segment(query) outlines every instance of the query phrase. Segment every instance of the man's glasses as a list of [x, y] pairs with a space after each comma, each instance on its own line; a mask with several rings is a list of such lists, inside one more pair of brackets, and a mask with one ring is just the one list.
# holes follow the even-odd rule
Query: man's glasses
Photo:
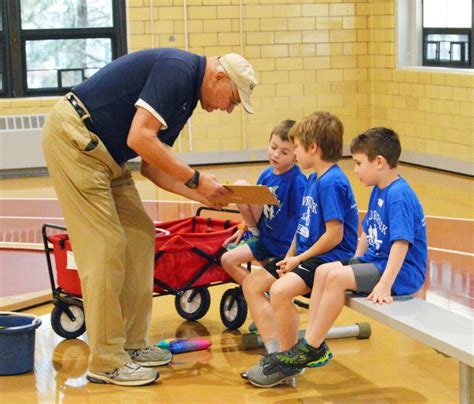
[[241, 101], [240, 100], [238, 93], [238, 91], [235, 84], [228, 75], [225, 69], [220, 61], [220, 57], [218, 57], [217, 60], [219, 64], [222, 68], [226, 74], [231, 91], [232, 97], [232, 101], [231, 99], [232, 105], [236, 106], [240, 104]]
[[240, 104], [240, 100], [238, 94], [238, 90], [235, 89], [236, 93], [237, 91], [237, 96], [235, 92], [234, 93], [235, 83], [234, 85], [232, 81], [228, 76], [228, 82], [230, 86], [232, 97], [232, 101], [231, 99], [232, 105], [236, 106]]

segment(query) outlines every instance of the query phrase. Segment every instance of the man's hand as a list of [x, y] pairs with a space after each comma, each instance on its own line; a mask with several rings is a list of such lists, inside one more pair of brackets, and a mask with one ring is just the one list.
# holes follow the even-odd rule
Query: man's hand
[[206, 198], [213, 198], [225, 195], [232, 192], [226, 188], [221, 184], [219, 183], [214, 175], [207, 173], [201, 173], [200, 175], [198, 187], [195, 189]]
[[391, 288], [384, 285], [379, 282], [374, 288], [373, 290], [366, 299], [371, 301], [375, 304], [389, 304], [393, 302], [393, 298], [391, 295]]
[[279, 268], [277, 272], [280, 276], [281, 277], [295, 268], [300, 264], [300, 261], [298, 257], [285, 257], [284, 259], [280, 261], [276, 264]]

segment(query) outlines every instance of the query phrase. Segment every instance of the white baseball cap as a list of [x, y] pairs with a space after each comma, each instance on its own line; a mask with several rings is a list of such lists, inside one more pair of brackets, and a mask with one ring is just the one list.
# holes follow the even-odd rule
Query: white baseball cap
[[257, 82], [254, 70], [251, 64], [246, 59], [239, 55], [234, 53], [230, 53], [217, 58], [229, 77], [237, 86], [241, 102], [246, 112], [253, 113], [253, 108], [251, 104], [250, 99], [253, 90], [257, 83]]

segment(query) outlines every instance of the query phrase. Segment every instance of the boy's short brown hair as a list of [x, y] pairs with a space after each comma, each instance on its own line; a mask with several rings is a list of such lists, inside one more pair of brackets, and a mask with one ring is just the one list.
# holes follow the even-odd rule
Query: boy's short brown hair
[[293, 120], [288, 119], [283, 121], [275, 126], [272, 130], [270, 136], [270, 141], [273, 135], [277, 135], [281, 140], [286, 142], [290, 142], [292, 141], [289, 137], [289, 132], [295, 123], [295, 121]]
[[373, 161], [379, 155], [385, 158], [390, 168], [396, 168], [401, 152], [401, 146], [399, 137], [394, 130], [383, 127], [376, 127], [370, 129], [354, 138], [351, 144], [351, 153], [362, 153], [367, 155], [369, 161]]
[[328, 112], [319, 111], [310, 115], [297, 122], [290, 131], [289, 135], [293, 142], [296, 137], [304, 147], [306, 151], [310, 145], [314, 143], [320, 148], [322, 153], [321, 158], [326, 161], [332, 162], [336, 162], [342, 157], [343, 139], [344, 128], [340, 119]]

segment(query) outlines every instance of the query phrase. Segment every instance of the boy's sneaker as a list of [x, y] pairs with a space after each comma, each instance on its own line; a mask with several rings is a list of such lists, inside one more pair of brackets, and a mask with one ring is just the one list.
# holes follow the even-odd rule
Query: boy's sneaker
[[278, 366], [289, 367], [320, 367], [326, 365], [333, 356], [329, 348], [324, 341], [318, 349], [314, 348], [306, 343], [302, 340], [287, 351], [275, 353], [269, 358], [272, 363]]
[[[241, 378], [245, 380], [249, 380], [249, 373], [254, 373], [260, 371], [256, 368], [261, 367], [263, 367], [267, 365], [271, 364], [271, 359], [273, 354], [266, 354], [260, 359], [259, 364], [258, 364], [251, 368], [241, 372], [240, 374]], [[303, 367], [297, 375], [299, 375], [303, 373], [304, 372], [304, 368]]]
[[128, 348], [126, 351], [132, 360], [142, 366], [149, 367], [159, 366], [164, 365], [168, 363], [172, 360], [172, 355], [169, 350], [161, 349], [155, 346], [149, 346], [149, 347], [138, 349], [129, 350]]
[[250, 242], [257, 241], [259, 236], [255, 236], [252, 232], [247, 230], [242, 237], [239, 243], [230, 243], [226, 246], [227, 250], [231, 250], [236, 248], [240, 246], [248, 244]]
[[271, 354], [266, 353], [268, 354], [264, 354], [260, 359], [259, 364], [258, 364], [251, 368], [241, 372], [240, 375], [242, 379], [247, 380], [248, 380], [248, 374], [250, 370], [259, 366], [263, 366], [270, 363], [270, 360]]
[[288, 382], [293, 383], [295, 377], [300, 375], [304, 372], [304, 368], [290, 367], [283, 367], [275, 365], [271, 363], [264, 364], [260, 364], [248, 370], [247, 375], [248, 381], [252, 384], [258, 387], [271, 387]]
[[159, 374], [156, 370], [145, 368], [134, 362], [130, 362], [110, 372], [93, 372], [89, 370], [87, 372], [86, 377], [89, 382], [101, 384], [112, 384], [124, 386], [141, 386], [153, 383], [159, 378]]

